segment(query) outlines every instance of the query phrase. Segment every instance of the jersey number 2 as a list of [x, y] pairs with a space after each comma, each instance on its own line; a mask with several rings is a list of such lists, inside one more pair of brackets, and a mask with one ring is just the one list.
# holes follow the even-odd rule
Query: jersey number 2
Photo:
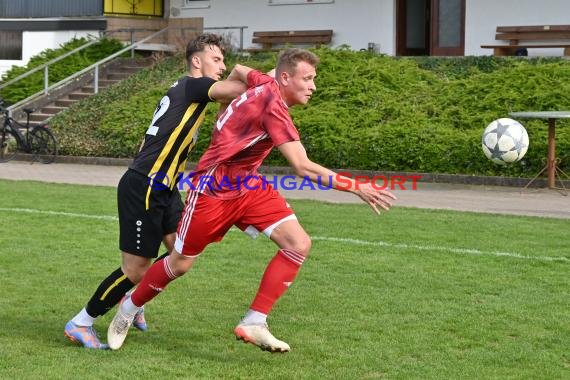
[[166, 112], [170, 105], [170, 100], [168, 96], [164, 96], [161, 100], [156, 109], [154, 113], [154, 115], [149, 127], [147, 130], [146, 134], [155, 136], [158, 132], [158, 126], [155, 126], [155, 124], [160, 117], [164, 115], [165, 111]]

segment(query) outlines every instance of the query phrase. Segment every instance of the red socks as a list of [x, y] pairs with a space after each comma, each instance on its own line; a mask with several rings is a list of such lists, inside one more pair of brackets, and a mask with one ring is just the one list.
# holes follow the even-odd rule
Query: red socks
[[[267, 315], [270, 311], [274, 304], [293, 282], [300, 268], [306, 258], [293, 250], [281, 249], [276, 254], [267, 267], [264, 274], [257, 294], [250, 308]], [[135, 306], [140, 307], [152, 299], [161, 292], [172, 281], [177, 278], [169, 267], [169, 256], [163, 260], [154, 263], [148, 270], [140, 283], [131, 295], [131, 300]]]
[[152, 299], [166, 288], [167, 285], [172, 281], [177, 278], [173, 273], [168, 264], [169, 262], [169, 257], [164, 258], [166, 259], [155, 262], [148, 270], [136, 289], [131, 295], [131, 299], [134, 305], [140, 307]]
[[293, 282], [305, 258], [304, 256], [292, 250], [286, 249], [281, 249], [276, 254], [267, 267], [264, 274], [257, 294], [250, 308], [251, 309], [267, 315], [270, 311], [274, 304]]

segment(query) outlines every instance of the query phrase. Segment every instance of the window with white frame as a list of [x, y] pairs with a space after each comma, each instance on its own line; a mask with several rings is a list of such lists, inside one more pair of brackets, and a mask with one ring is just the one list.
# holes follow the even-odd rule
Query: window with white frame
[[22, 60], [22, 31], [0, 31], [0, 60]]
[[334, 0], [268, 0], [269, 5], [293, 5], [312, 4], [327, 4], [334, 3]]
[[210, 0], [184, 0], [184, 8], [209, 8], [210, 6]]

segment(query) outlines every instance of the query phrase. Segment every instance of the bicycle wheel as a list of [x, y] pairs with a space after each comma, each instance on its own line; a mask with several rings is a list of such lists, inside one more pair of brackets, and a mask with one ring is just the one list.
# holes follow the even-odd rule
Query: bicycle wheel
[[18, 148], [18, 140], [15, 132], [10, 129], [2, 128], [0, 131], [0, 162], [6, 162], [12, 160], [15, 156], [17, 152]]
[[47, 164], [52, 163], [55, 159], [57, 155], [57, 140], [50, 130], [45, 125], [41, 125], [33, 128], [33, 129], [30, 133], [30, 145], [34, 160], [37, 160], [42, 163]]

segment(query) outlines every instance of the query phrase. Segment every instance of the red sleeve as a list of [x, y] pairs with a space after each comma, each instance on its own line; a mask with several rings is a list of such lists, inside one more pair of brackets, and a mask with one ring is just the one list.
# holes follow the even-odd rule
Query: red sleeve
[[248, 73], [247, 77], [248, 85], [249, 88], [258, 86], [262, 84], [270, 82], [274, 80], [275, 79], [271, 77], [256, 70], [253, 70]]
[[286, 107], [282, 102], [281, 99], [274, 99], [267, 108], [264, 118], [263, 124], [271, 139], [275, 147], [288, 142], [295, 141], [299, 141], [300, 139], [298, 132], [294, 125]]

